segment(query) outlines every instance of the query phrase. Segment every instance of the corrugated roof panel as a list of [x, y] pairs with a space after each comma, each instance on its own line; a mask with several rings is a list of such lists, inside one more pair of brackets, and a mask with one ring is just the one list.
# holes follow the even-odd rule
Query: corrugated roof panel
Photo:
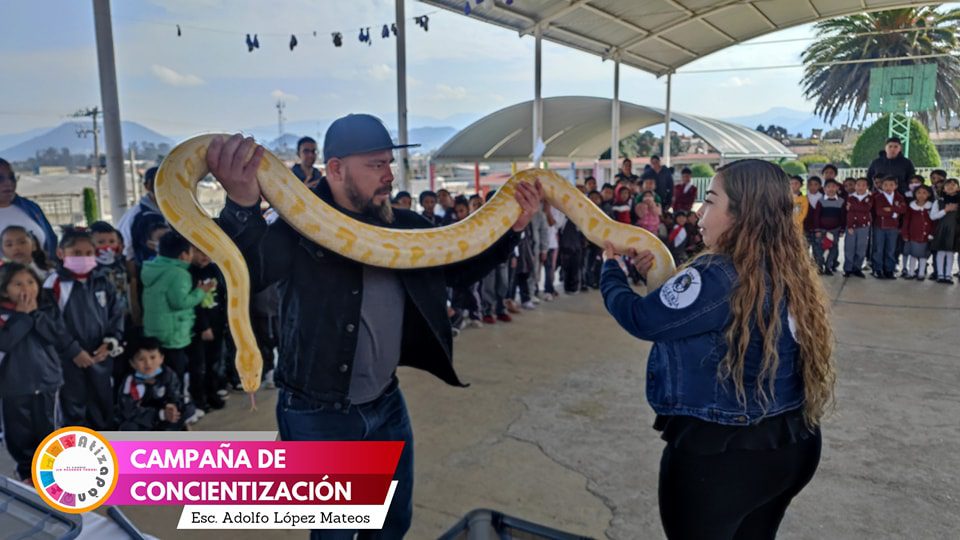
[[[471, 1], [471, 18], [522, 32], [539, 23], [544, 25], [544, 39], [606, 58], [610, 52], [621, 49], [637, 51], [637, 55], [623, 54], [622, 63], [659, 75], [666, 74], [697, 59], [740, 42], [783, 29], [832, 17], [891, 8], [938, 4], [930, 1], [914, 0], [582, 0], [515, 0], [508, 6], [501, 0], [487, 0], [478, 5]], [[464, 0], [420, 0], [424, 3], [464, 15]], [[661, 35], [696, 54], [677, 54], [677, 47], [660, 47], [655, 35]]]
[[[610, 147], [610, 121], [612, 100], [598, 97], [564, 96], [543, 99], [544, 118], [543, 137], [548, 142], [545, 157], [551, 159], [595, 159]], [[432, 156], [438, 161], [521, 161], [530, 159], [532, 152], [532, 101], [526, 101], [490, 114], [457, 133]], [[745, 157], [768, 158], [791, 157], [795, 155], [777, 141], [748, 127], [705, 117], [680, 113], [673, 111], [672, 116], [674, 122], [692, 131], [725, 157]], [[621, 101], [621, 138], [640, 130], [664, 122], [664, 110]]]

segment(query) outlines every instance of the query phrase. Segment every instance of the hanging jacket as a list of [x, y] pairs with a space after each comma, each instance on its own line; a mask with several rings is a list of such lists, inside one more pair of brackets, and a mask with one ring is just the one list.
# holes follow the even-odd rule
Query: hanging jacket
[[120, 341], [123, 335], [124, 314], [118, 301], [116, 291], [106, 272], [99, 268], [95, 268], [85, 281], [77, 279], [73, 273], [61, 267], [49, 276], [44, 284], [44, 288], [50, 291], [61, 311], [70, 342], [61, 352], [64, 360], [71, 360], [82, 351], [92, 354], [103, 344], [105, 339]]
[[144, 263], [141, 273], [141, 280], [143, 284], [143, 307], [144, 335], [158, 338], [164, 348], [173, 349], [185, 348], [190, 345], [195, 317], [194, 309], [203, 299], [206, 293], [201, 289], [193, 286], [193, 280], [189, 271], [189, 263], [176, 259], [159, 256]]
[[46, 302], [40, 300], [38, 308], [31, 313], [22, 313], [15, 310], [15, 306], [7, 303], [0, 305], [0, 397], [4, 398], [55, 392], [63, 385], [63, 377], [60, 356], [57, 349], [65, 346], [69, 338], [59, 311], [52, 301]]

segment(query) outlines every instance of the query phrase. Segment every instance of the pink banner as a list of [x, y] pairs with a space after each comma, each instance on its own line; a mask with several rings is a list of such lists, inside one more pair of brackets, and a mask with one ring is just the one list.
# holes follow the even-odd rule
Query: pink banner
[[110, 443], [118, 456], [119, 476], [117, 486], [107, 503], [114, 505], [140, 505], [185, 504], [208, 505], [232, 504], [357, 505], [376, 505], [384, 502], [403, 448], [403, 442], [302, 442], [134, 441], [118, 441]]

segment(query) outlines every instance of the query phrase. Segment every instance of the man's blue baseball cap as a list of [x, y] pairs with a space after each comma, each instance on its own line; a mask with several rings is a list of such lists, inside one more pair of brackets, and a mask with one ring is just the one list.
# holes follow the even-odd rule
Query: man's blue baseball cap
[[334, 158], [342, 158], [353, 155], [378, 151], [421, 146], [417, 144], [398, 145], [394, 143], [387, 129], [377, 117], [367, 114], [351, 114], [335, 120], [329, 127], [324, 138], [323, 154], [325, 163]]

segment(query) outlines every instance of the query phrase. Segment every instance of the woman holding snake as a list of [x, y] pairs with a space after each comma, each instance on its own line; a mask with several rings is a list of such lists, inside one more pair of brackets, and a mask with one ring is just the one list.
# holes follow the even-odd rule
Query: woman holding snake
[[[826, 310], [826, 297], [814, 266], [804, 251], [805, 241], [792, 219], [793, 205], [788, 176], [776, 165], [760, 160], [742, 160], [721, 168], [709, 186], [699, 223], [708, 252], [695, 259], [662, 286], [641, 297], [628, 285], [623, 261], [607, 246], [600, 287], [608, 310], [624, 329], [640, 339], [653, 341], [646, 377], [646, 397], [657, 415], [654, 425], [667, 443], [662, 455], [659, 484], [659, 505], [663, 527], [669, 539], [773, 539], [788, 505], [812, 478], [819, 463], [821, 444], [820, 421], [832, 400], [835, 376], [831, 355], [833, 339]], [[654, 258], [649, 252], [629, 253], [640, 274], [646, 275]]]

